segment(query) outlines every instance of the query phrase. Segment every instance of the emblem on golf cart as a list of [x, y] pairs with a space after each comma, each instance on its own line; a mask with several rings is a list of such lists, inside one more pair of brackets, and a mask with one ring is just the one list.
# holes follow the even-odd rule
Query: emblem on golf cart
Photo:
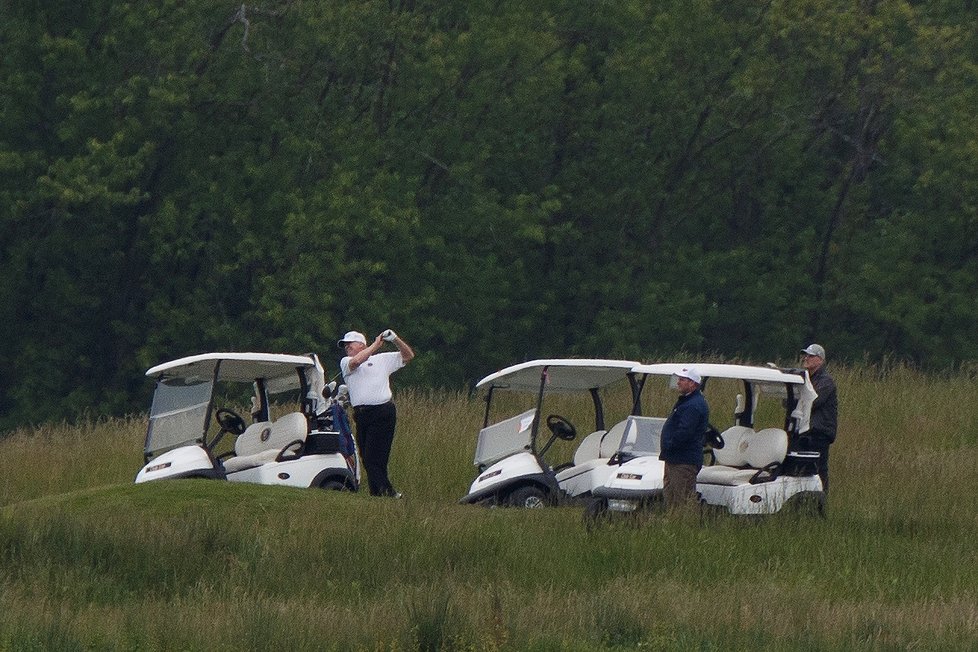
[[260, 442], [267, 442], [271, 435], [271, 428], [264, 428], [260, 434]]
[[150, 473], [162, 470], [171, 467], [170, 461], [165, 463], [150, 466], [146, 468], [147, 473]]

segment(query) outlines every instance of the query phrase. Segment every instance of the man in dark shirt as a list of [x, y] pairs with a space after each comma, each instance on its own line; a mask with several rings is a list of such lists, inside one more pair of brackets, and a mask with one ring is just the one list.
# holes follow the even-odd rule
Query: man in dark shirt
[[709, 410], [707, 402], [700, 389], [702, 382], [701, 376], [692, 368], [685, 368], [676, 374], [678, 378], [677, 383], [680, 395], [670, 415], [663, 426], [660, 437], [660, 460], [664, 461], [663, 495], [667, 508], [671, 510], [686, 507], [696, 500], [696, 477], [702, 466], [704, 439], [709, 420]]
[[829, 461], [829, 447], [836, 439], [838, 413], [838, 406], [836, 386], [825, 367], [825, 350], [820, 344], [812, 344], [802, 350], [802, 366], [808, 371], [813, 387], [818, 395], [812, 406], [810, 421], [810, 428], [804, 435], [810, 436], [812, 448], [820, 453], [819, 466], [819, 474], [822, 480], [823, 490], [828, 493], [829, 477], [828, 467]]

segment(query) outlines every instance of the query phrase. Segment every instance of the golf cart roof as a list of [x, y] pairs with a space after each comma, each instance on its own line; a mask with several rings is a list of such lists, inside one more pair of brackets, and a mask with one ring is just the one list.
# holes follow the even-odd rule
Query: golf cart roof
[[661, 363], [657, 364], [643, 364], [637, 365], [631, 370], [638, 374], [671, 375], [685, 368], [694, 368], [703, 378], [722, 378], [737, 379], [755, 383], [769, 383], [804, 384], [805, 380], [803, 375], [788, 372], [775, 368], [733, 364], [705, 363]]
[[146, 375], [155, 379], [199, 376], [208, 379], [212, 377], [219, 362], [221, 379], [228, 381], [250, 382], [258, 378], [277, 380], [294, 379], [294, 387], [300, 387], [296, 369], [314, 367], [316, 363], [313, 356], [305, 356], [285, 354], [253, 353], [207, 353], [182, 358], [154, 366], [147, 371]]
[[495, 388], [513, 390], [533, 391], [540, 389], [542, 371], [547, 370], [547, 390], [553, 392], [586, 390], [604, 386], [624, 378], [639, 363], [622, 360], [592, 359], [540, 359], [517, 364], [503, 369], [485, 377], [477, 383], [476, 388]]

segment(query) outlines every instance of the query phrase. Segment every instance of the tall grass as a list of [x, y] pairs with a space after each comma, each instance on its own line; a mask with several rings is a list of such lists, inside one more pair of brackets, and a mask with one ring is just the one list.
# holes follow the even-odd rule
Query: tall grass
[[144, 422], [139, 418], [17, 431], [0, 440], [0, 649], [213, 650], [285, 648], [299, 650], [884, 649], [957, 649], [973, 647], [978, 635], [978, 553], [971, 461], [978, 447], [978, 383], [967, 375], [930, 376], [908, 369], [836, 369], [842, 404], [839, 440], [832, 450], [833, 490], [826, 520], [787, 513], [756, 521], [717, 516], [680, 521], [654, 516], [589, 532], [582, 526], [581, 509], [489, 510], [456, 504], [475, 474], [471, 458], [484, 404], [453, 393], [402, 392], [398, 396], [399, 424], [391, 475], [408, 498], [398, 501], [354, 494], [194, 481], [132, 485], [141, 457]]

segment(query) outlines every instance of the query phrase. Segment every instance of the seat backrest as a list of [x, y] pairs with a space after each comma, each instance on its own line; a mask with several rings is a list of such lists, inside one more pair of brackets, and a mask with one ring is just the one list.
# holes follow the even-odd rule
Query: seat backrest
[[240, 457], [254, 454], [263, 451], [268, 447], [264, 443], [270, 438], [272, 422], [268, 421], [261, 421], [250, 424], [243, 433], [236, 438], [234, 447], [235, 451], [235, 455]]
[[308, 434], [308, 421], [305, 415], [300, 412], [293, 412], [284, 415], [275, 421], [271, 427], [271, 435], [268, 439], [266, 449], [280, 450], [289, 444], [297, 440], [305, 442]]
[[300, 412], [293, 412], [284, 415], [273, 422], [264, 421], [252, 424], [235, 440], [235, 452], [237, 457], [244, 457], [270, 450], [280, 450], [296, 440], [305, 441], [308, 433], [308, 422], [305, 416]]
[[716, 464], [739, 467], [748, 465], [746, 454], [755, 433], [752, 428], [745, 426], [733, 426], [721, 433], [724, 444], [723, 448], [714, 448], [713, 453]]
[[574, 454], [573, 461], [574, 465], [579, 465], [587, 461], [600, 457], [600, 449], [602, 439], [607, 432], [606, 430], [598, 430], [588, 435], [581, 441]]
[[601, 441], [599, 451], [599, 457], [604, 458], [609, 458], [617, 452], [619, 448], [628, 423], [628, 419], [616, 423], [604, 436]]
[[746, 463], [750, 466], [756, 468], [762, 468], [770, 464], [777, 463], [784, 461], [788, 447], [788, 437], [786, 431], [778, 428], [765, 428], [753, 434], [746, 452]]

